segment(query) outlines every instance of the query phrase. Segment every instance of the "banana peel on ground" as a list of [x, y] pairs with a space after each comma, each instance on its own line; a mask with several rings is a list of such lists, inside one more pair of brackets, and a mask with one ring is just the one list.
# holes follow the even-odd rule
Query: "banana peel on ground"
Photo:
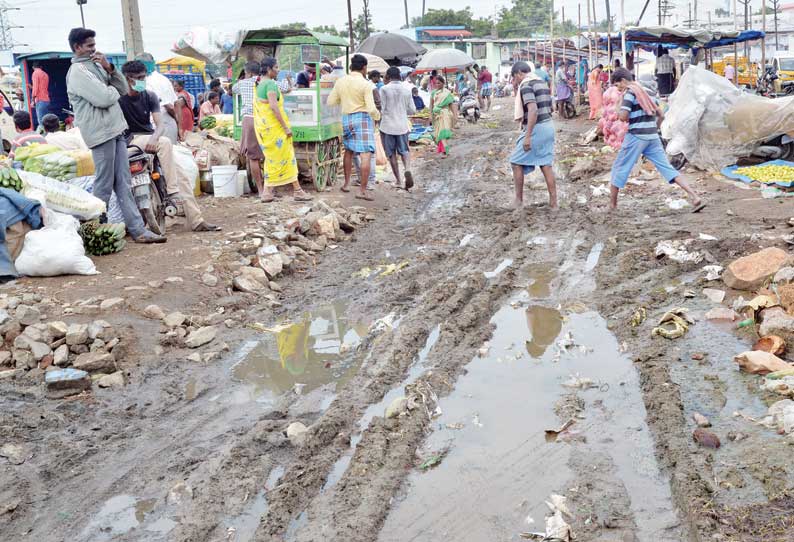
[[674, 308], [664, 314], [657, 325], [652, 331], [652, 336], [658, 336], [670, 339], [674, 339], [679, 338], [685, 334], [689, 329], [689, 325], [694, 324], [694, 320], [688, 315], [688, 309], [684, 308]]

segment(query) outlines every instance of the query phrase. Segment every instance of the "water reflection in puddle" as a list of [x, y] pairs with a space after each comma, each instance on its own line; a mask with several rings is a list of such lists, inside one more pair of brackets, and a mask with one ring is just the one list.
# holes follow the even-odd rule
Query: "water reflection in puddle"
[[551, 290], [551, 284], [556, 276], [556, 271], [551, 264], [536, 264], [528, 267], [527, 271], [527, 275], [530, 282], [527, 291], [528, 295], [532, 298], [540, 299], [549, 297]]
[[265, 487], [257, 493], [246, 507], [243, 512], [227, 523], [227, 525], [235, 530], [235, 535], [234, 542], [249, 542], [253, 539], [262, 517], [268, 510], [268, 504], [266, 496], [267, 492], [273, 490], [285, 471], [284, 466], [277, 466], [271, 470], [265, 483]]
[[[585, 419], [576, 421], [575, 430], [587, 435], [587, 443], [576, 449], [578, 454], [596, 453], [611, 458], [631, 500], [632, 512], [640, 528], [640, 540], [673, 540], [660, 535], [665, 527], [675, 523], [667, 482], [662, 479], [654, 459], [652, 441], [647, 427], [637, 376], [629, 359], [620, 354], [617, 342], [598, 313], [561, 315], [557, 310], [537, 305], [524, 308], [531, 301], [526, 291], [514, 303], [499, 310], [491, 320], [496, 326], [487, 357], [473, 359], [449, 396], [441, 400], [442, 417], [434, 421], [435, 430], [419, 453], [422, 459], [449, 447], [449, 452], [439, 466], [427, 472], [414, 471], [408, 478], [406, 494], [392, 509], [379, 536], [380, 542], [455, 540], [511, 540], [526, 527], [525, 519], [529, 515], [542, 524], [546, 509], [544, 502], [552, 492], [565, 493], [575, 474], [568, 467], [573, 445], [546, 442], [545, 430], [561, 425], [553, 407], [566, 390], [560, 385], [575, 372], [609, 386], [579, 392], [586, 402]], [[561, 334], [570, 334], [576, 343], [588, 347], [580, 352], [559, 355], [556, 348], [549, 348]], [[527, 350], [540, 361], [535, 363], [510, 352], [519, 353], [525, 340]], [[597, 400], [603, 401], [603, 407], [590, 407]]]
[[[153, 511], [157, 501], [156, 499], [138, 499], [130, 495], [118, 495], [108, 499], [99, 511], [80, 535], [81, 539], [99, 542], [107, 541], [124, 534], [140, 526], [144, 521], [147, 515]], [[169, 531], [177, 524], [170, 520], [164, 522], [156, 522], [150, 525], [147, 530], [164, 533]]]
[[283, 322], [273, 327], [273, 331], [262, 335], [262, 340], [242, 359], [231, 368], [232, 377], [248, 385], [251, 399], [266, 400], [297, 388], [304, 394], [331, 382], [344, 382], [353, 376], [361, 363], [361, 358], [353, 353], [368, 331], [371, 322], [351, 319], [347, 315], [348, 302], [338, 302], [306, 313], [296, 320]]
[[503, 259], [493, 271], [484, 272], [484, 276], [487, 278], [494, 278], [498, 275], [513, 263], [513, 259]]

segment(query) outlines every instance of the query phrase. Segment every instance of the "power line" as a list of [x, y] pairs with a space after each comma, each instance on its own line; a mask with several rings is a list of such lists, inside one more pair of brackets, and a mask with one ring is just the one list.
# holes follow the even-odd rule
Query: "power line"
[[8, 17], [8, 12], [14, 10], [20, 10], [20, 7], [9, 7], [5, 0], [0, 0], [0, 50], [9, 51], [16, 45], [22, 45], [14, 41], [11, 30], [14, 28], [23, 28], [20, 26], [13, 26]]

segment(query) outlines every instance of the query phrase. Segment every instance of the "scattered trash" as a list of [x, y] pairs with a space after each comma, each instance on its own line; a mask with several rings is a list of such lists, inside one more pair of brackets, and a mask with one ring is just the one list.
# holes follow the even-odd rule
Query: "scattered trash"
[[779, 358], [775, 355], [764, 351], [755, 350], [742, 353], [734, 357], [734, 361], [739, 364], [740, 369], [751, 374], [760, 374], [762, 375], [794, 368], [794, 365], [790, 364]]
[[478, 350], [478, 356], [481, 358], [486, 358], [488, 354], [490, 349], [490, 345], [488, 341], [487, 341], [485, 342], [484, 342], [482, 347]]
[[419, 465], [419, 470], [428, 470], [437, 466], [440, 464], [449, 451], [449, 448], [447, 447], [435, 453], [425, 460]]
[[665, 203], [670, 209], [675, 210], [680, 210], [691, 205], [684, 199], [680, 199], [666, 198]]
[[698, 263], [704, 259], [704, 254], [695, 251], [689, 252], [686, 247], [694, 240], [689, 239], [687, 240], [667, 240], [661, 241], [656, 245], [655, 254], [657, 258], [666, 257], [678, 263], [690, 263], [688, 262]]
[[630, 321], [631, 327], [637, 327], [641, 325], [645, 320], [647, 316], [647, 312], [645, 307], [641, 306], [634, 310], [634, 312]]
[[696, 428], [693, 433], [693, 440], [698, 444], [705, 447], [715, 449], [719, 448], [721, 446], [720, 439], [713, 433], [705, 429], [701, 428]]
[[765, 426], [783, 433], [788, 434], [794, 432], [794, 401], [787, 399], [783, 399], [772, 404], [769, 408], [766, 417], [762, 419], [760, 423]]
[[575, 419], [570, 419], [557, 429], [545, 429], [546, 441], [554, 441], [559, 435], [565, 431], [570, 427], [575, 424]]
[[774, 355], [779, 356], [785, 352], [786, 344], [784, 339], [776, 335], [769, 335], [763, 337], [757, 341], [753, 348], [754, 351], [761, 351], [770, 353]]
[[725, 291], [721, 290], [708, 288], [704, 288], [702, 291], [703, 295], [707, 297], [711, 301], [715, 303], [720, 303], [724, 300], [725, 296]]
[[254, 322], [247, 325], [247, 327], [256, 331], [261, 332], [266, 332], [278, 334], [292, 327], [293, 323], [284, 323], [269, 327], [263, 324], [258, 322]]
[[688, 310], [684, 308], [675, 308], [665, 313], [660, 320], [657, 326], [652, 331], [652, 336], [660, 336], [669, 339], [674, 339], [682, 336], [689, 330], [689, 324], [694, 324], [694, 321], [687, 316]]
[[771, 373], [766, 376], [761, 386], [761, 389], [782, 395], [790, 396], [794, 397], [794, 368]]
[[379, 265], [374, 268], [366, 267], [361, 268], [360, 270], [353, 274], [353, 277], [365, 279], [372, 278], [382, 278], [399, 272], [410, 264], [408, 261], [404, 261], [397, 264], [393, 263], [389, 264], [383, 264]]
[[513, 264], [513, 260], [508, 258], [503, 260], [499, 264], [493, 271], [488, 272], [484, 272], [484, 276], [487, 278], [494, 278], [500, 274], [503, 270]]
[[742, 328], [751, 326], [755, 324], [755, 320], [753, 318], [749, 318], [739, 322], [737, 325], [737, 328]]
[[404, 397], [396, 397], [390, 404], [386, 409], [384, 414], [386, 419], [396, 418], [405, 414], [407, 414], [410, 408], [408, 398]]
[[577, 374], [578, 375], [571, 375], [569, 379], [561, 384], [568, 388], [586, 390], [587, 389], [600, 387], [592, 379], [588, 378], [581, 377]]
[[708, 265], [701, 268], [706, 274], [705, 279], [708, 281], [717, 280], [719, 279], [724, 268], [718, 265]]
[[387, 329], [392, 329], [395, 327], [395, 323], [397, 319], [396, 313], [392, 312], [382, 318], [375, 321], [370, 327], [370, 331], [381, 332]]
[[737, 316], [736, 312], [732, 309], [724, 307], [716, 307], [706, 312], [705, 317], [708, 320], [725, 320], [734, 321]]
[[705, 241], [717, 241], [718, 239], [717, 237], [710, 235], [702, 233], [699, 234], [699, 239]]
[[484, 426], [480, 421], [478, 413], [475, 413], [472, 418], [472, 424], [480, 428]]
[[711, 427], [711, 424], [708, 418], [697, 412], [692, 415], [693, 420], [694, 420], [698, 427], [704, 428]]
[[464, 428], [466, 424], [460, 423], [449, 423], [445, 425], [446, 428], [452, 430], [460, 430]]
[[747, 302], [738, 310], [743, 310], [747, 308], [751, 309], [756, 312], [763, 308], [768, 308], [779, 305], [777, 298], [775, 296], [765, 295], [758, 295], [748, 302]]
[[527, 243], [528, 247], [533, 245], [538, 246], [545, 246], [548, 242], [547, 238], [540, 236], [536, 236], [529, 240]]
[[475, 234], [466, 234], [461, 240], [459, 244], [460, 247], [464, 247], [468, 245], [475, 236]]
[[609, 194], [609, 189], [606, 184], [596, 186], [591, 186], [592, 191], [591, 196], [594, 197], [605, 196]]

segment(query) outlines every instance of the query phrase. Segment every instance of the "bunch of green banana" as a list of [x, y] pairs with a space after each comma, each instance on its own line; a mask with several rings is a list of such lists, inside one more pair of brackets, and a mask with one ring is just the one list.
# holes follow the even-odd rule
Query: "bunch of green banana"
[[125, 226], [123, 223], [115, 224], [99, 224], [98, 221], [94, 220], [82, 224], [79, 230], [82, 239], [87, 253], [94, 256], [99, 256], [111, 254], [121, 251], [126, 245], [124, 238], [126, 234]]
[[20, 192], [23, 187], [23, 182], [16, 169], [4, 167], [0, 169], [0, 187], [14, 190]]

